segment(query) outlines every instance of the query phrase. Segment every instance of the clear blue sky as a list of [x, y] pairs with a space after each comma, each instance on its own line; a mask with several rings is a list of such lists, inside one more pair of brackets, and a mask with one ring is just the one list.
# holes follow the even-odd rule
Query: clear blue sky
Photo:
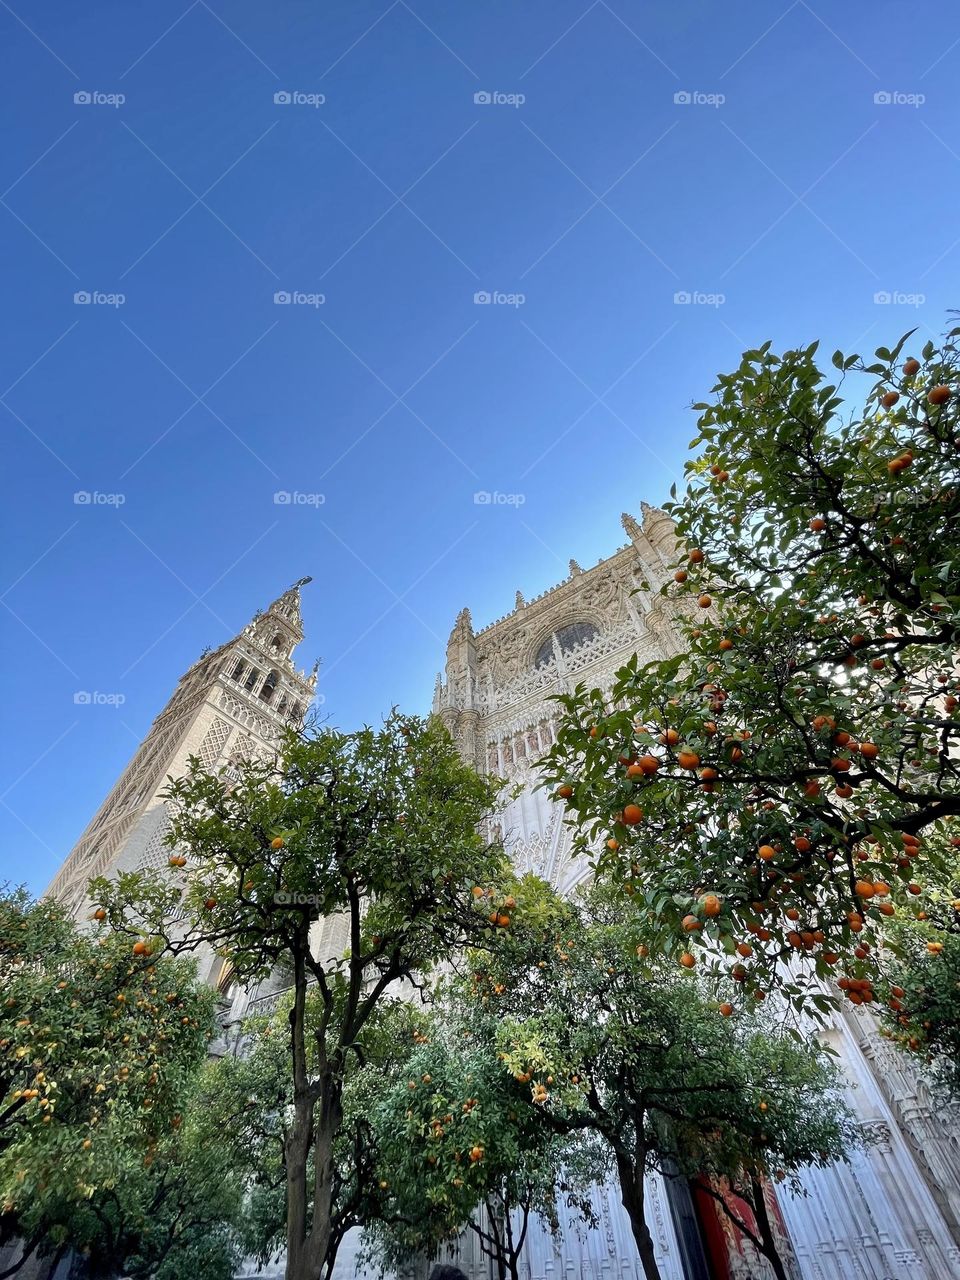
[[[956, 5], [773, 0], [637, 2], [633, 0], [411, 0], [109, 3], [0, 4], [5, 141], [0, 204], [5, 332], [0, 361], [6, 467], [2, 601], [4, 697], [0, 875], [43, 888], [200, 649], [223, 642], [292, 580], [306, 573], [304, 666], [322, 656], [326, 710], [345, 728], [378, 717], [393, 703], [425, 710], [455, 614], [466, 603], [479, 627], [564, 577], [571, 555], [587, 566], [623, 541], [618, 513], [664, 498], [695, 429], [690, 407], [746, 347], [766, 340], [871, 350], [914, 324], [940, 332], [957, 272], [960, 180], [954, 81], [960, 26]], [[123, 705], [74, 705], [77, 690], [123, 695]], [[523, 504], [475, 504], [480, 490], [523, 495]], [[275, 504], [276, 491], [323, 496], [324, 502]], [[275, 292], [325, 296], [322, 304], [274, 302]], [[477, 291], [525, 298], [477, 305]], [[76, 491], [125, 499], [75, 504]]]

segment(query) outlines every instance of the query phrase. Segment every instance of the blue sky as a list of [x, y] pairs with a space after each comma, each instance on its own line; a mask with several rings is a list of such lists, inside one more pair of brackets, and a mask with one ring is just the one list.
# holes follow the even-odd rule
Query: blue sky
[[[482, 4], [373, 0], [335, 3], [161, 0], [150, 6], [13, 2], [0, 6], [5, 139], [0, 232], [6, 320], [0, 367], [7, 475], [0, 619], [5, 667], [0, 874], [42, 890], [189, 665], [204, 647], [222, 643], [294, 579], [306, 573], [304, 666], [321, 656], [325, 709], [344, 728], [377, 718], [393, 704], [425, 710], [455, 614], [466, 603], [480, 627], [564, 577], [570, 556], [588, 566], [623, 541], [618, 513], [665, 497], [695, 430], [691, 406], [748, 345], [808, 343], [869, 351], [914, 325], [940, 332], [960, 260], [955, 88], [949, 78], [960, 36], [955, 5], [781, 0], [639, 4], [632, 0], [487, 0]], [[123, 704], [75, 705], [78, 690], [123, 696]], [[476, 504], [478, 491], [520, 495], [523, 502]]]

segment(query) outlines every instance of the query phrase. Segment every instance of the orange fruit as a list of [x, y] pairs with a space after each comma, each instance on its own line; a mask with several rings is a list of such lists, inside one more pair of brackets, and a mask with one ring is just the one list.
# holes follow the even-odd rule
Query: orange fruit
[[898, 392], [894, 391], [889, 391], [882, 396], [880, 403], [885, 408], [891, 408], [897, 403], [900, 397]]
[[686, 581], [689, 575], [686, 570], [678, 570], [674, 575], [674, 580], [678, 583], [682, 583]]
[[705, 609], [710, 607], [712, 603], [712, 599], [709, 594], [703, 593], [698, 599], [698, 604], [700, 607]]
[[934, 387], [928, 392], [927, 399], [930, 404], [937, 406], [944, 404], [951, 396], [951, 389], [946, 385], [939, 385]]
[[775, 851], [772, 846], [765, 844], [759, 847], [758, 852], [758, 856], [765, 861], [769, 861], [773, 859], [775, 855]]
[[694, 956], [689, 952], [684, 952], [680, 957], [679, 963], [684, 967], [688, 969], [695, 967], [696, 961]]
[[629, 804], [623, 809], [622, 819], [625, 825], [635, 825], [641, 822], [643, 817], [643, 813], [640, 807], [634, 804]]
[[573, 788], [568, 784], [564, 784], [557, 788], [556, 795], [558, 799], [568, 799], [572, 797], [573, 793]]
[[284, 839], [280, 835], [271, 840], [271, 848], [278, 850], [283, 848], [285, 843]]
[[734, 1006], [729, 1002], [724, 1002], [719, 1006], [719, 1010], [723, 1016], [728, 1017], [732, 1015], [734, 1011]]
[[704, 558], [704, 553], [700, 548], [695, 548], [689, 552], [689, 562], [695, 564], [699, 564], [703, 562]]
[[693, 770], [697, 768], [700, 762], [699, 756], [693, 751], [687, 749], [679, 752], [677, 758], [679, 767], [686, 770]]
[[903, 373], [909, 377], [915, 375], [920, 369], [920, 362], [916, 359], [912, 357], [906, 360], [902, 367]]
[[702, 909], [705, 916], [710, 917], [716, 917], [720, 913], [722, 906], [720, 898], [715, 894], [707, 894], [704, 898], [702, 904]]

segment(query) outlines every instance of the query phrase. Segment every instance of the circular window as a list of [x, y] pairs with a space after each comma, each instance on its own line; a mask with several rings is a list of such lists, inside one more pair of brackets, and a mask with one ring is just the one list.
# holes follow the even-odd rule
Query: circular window
[[555, 661], [554, 641], [555, 639], [562, 653], [568, 653], [599, 635], [598, 629], [593, 623], [584, 621], [570, 624], [560, 628], [545, 639], [538, 650], [534, 662], [534, 668], [544, 667]]

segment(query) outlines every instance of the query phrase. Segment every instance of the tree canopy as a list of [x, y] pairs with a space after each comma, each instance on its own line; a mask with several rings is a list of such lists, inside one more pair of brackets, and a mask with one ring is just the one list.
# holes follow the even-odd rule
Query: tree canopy
[[885, 923], [898, 914], [913, 917], [948, 873], [952, 821], [960, 810], [960, 730], [955, 663], [960, 605], [960, 565], [952, 532], [960, 518], [957, 329], [905, 359], [910, 334], [869, 362], [836, 352], [834, 379], [820, 369], [816, 345], [776, 355], [768, 344], [745, 353], [737, 370], [718, 379], [712, 401], [702, 404], [685, 488], [667, 507], [679, 539], [673, 577], [664, 587], [684, 637], [681, 656], [645, 664], [631, 658], [607, 692], [579, 686], [563, 703], [563, 718], [547, 772], [601, 878], [628, 894], [651, 947], [683, 963], [731, 978], [756, 1000], [775, 987], [799, 1005], [828, 1006], [822, 982], [842, 969], [844, 991], [855, 1004], [889, 995], [877, 957]]

